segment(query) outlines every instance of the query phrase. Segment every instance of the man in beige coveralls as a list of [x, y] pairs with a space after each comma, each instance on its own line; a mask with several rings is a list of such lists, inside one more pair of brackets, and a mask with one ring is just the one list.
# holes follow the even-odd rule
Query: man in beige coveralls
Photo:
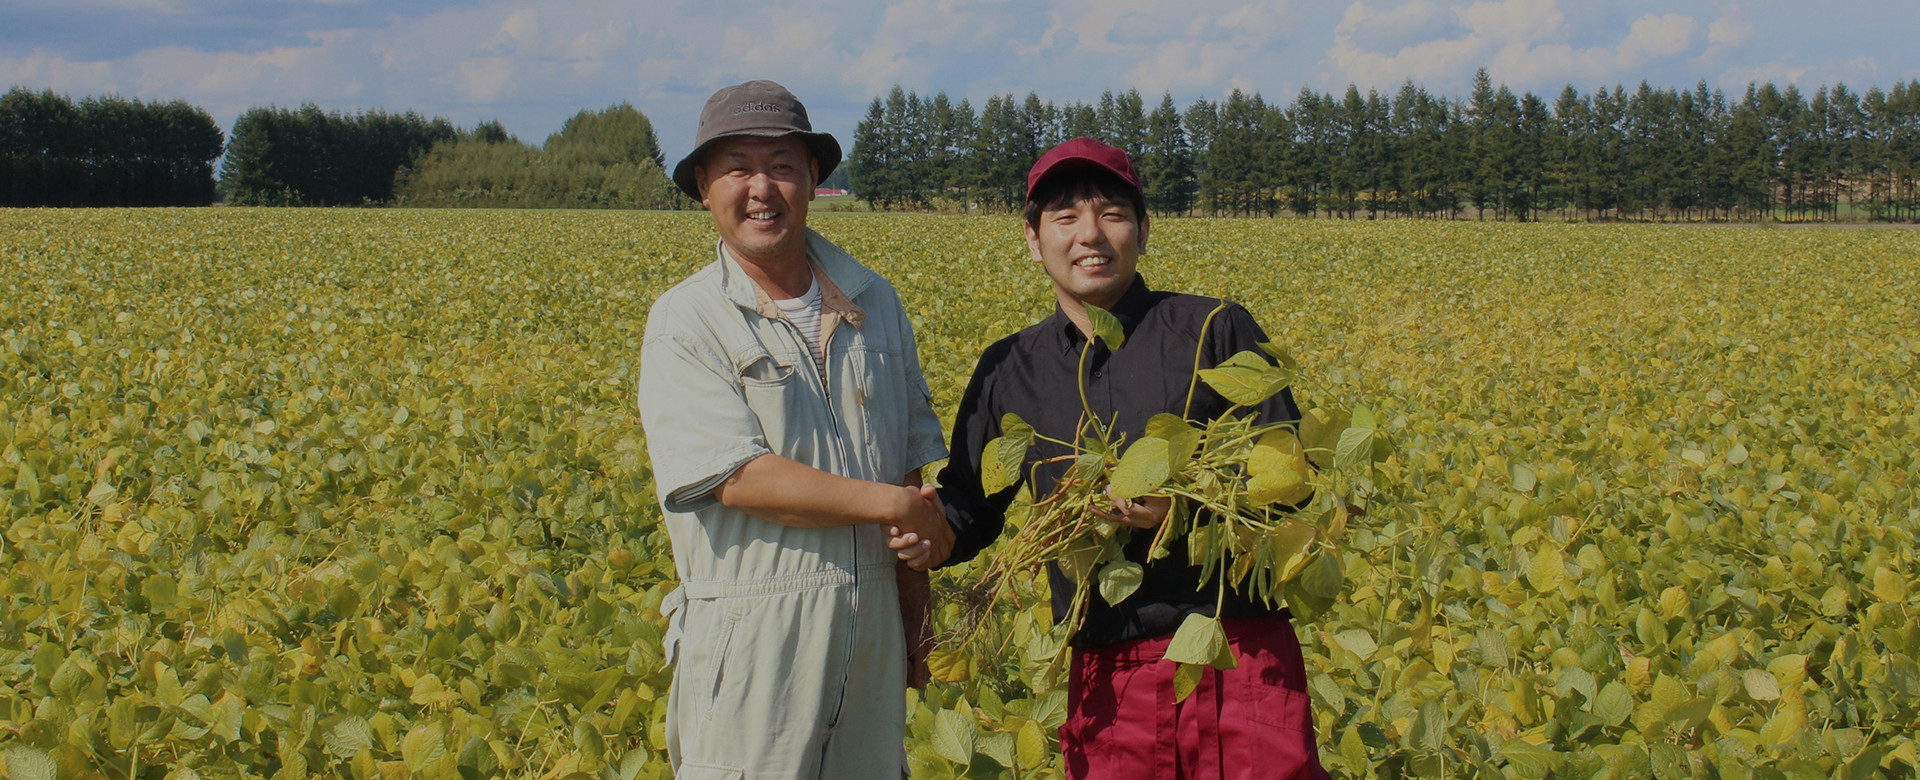
[[681, 585], [662, 607], [669, 619], [666, 654], [675, 667], [666, 727], [671, 764], [679, 778], [899, 778], [904, 770], [904, 692], [910, 664], [924, 648], [926, 569], [946, 558], [953, 536], [931, 487], [920, 487], [919, 468], [947, 454], [919, 365], [912, 328], [891, 285], [805, 226], [814, 185], [838, 164], [842, 152], [832, 136], [812, 131], [802, 104], [777, 83], [756, 81], [719, 90], [703, 109], [694, 149], [673, 171], [677, 185], [707, 206], [718, 235], [714, 261], [660, 296], [649, 311], [643, 350], [638, 404]]

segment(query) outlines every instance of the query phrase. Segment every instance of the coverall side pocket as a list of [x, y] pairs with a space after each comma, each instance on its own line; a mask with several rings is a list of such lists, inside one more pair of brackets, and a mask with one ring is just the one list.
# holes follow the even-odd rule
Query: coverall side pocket
[[681, 765], [676, 775], [678, 780], [740, 780], [745, 777], [744, 771], [740, 769], [710, 765], [687, 763]]
[[733, 634], [741, 616], [740, 611], [735, 607], [727, 606], [722, 613], [720, 625], [714, 634], [706, 681], [708, 686], [707, 704], [703, 717], [709, 722], [713, 721], [722, 689], [726, 663]]

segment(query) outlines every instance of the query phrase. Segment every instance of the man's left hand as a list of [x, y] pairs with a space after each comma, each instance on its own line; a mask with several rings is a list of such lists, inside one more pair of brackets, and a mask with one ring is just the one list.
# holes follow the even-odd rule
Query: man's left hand
[[1118, 524], [1141, 529], [1154, 529], [1164, 522], [1170, 510], [1172, 501], [1170, 497], [1148, 496], [1139, 497], [1130, 500], [1109, 496], [1112, 502], [1110, 507], [1103, 507], [1096, 504], [1090, 506], [1090, 511], [1102, 519]]

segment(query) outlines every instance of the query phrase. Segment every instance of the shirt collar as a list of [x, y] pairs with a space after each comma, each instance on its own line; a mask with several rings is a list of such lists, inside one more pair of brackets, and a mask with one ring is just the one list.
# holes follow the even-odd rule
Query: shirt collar
[[[863, 328], [866, 317], [865, 311], [851, 300], [870, 285], [874, 274], [854, 260], [842, 250], [808, 228], [807, 237], [808, 261], [820, 286], [823, 310], [838, 314], [857, 329]], [[722, 242], [716, 241], [716, 252], [723, 271], [722, 286], [728, 297], [738, 305], [770, 319], [782, 316], [772, 297], [743, 271]]]
[[[820, 263], [809, 256], [809, 264], [812, 269], [814, 278], [820, 289], [821, 304], [824, 311], [837, 314], [857, 329], [864, 327], [865, 311], [854, 303], [834, 282], [830, 274], [823, 270]], [[770, 320], [785, 316], [773, 299], [758, 283], [752, 283], [755, 299], [755, 311]]]
[[[1122, 325], [1124, 334], [1131, 336], [1137, 326], [1145, 317], [1153, 302], [1152, 291], [1147, 285], [1142, 274], [1136, 273], [1132, 282], [1120, 300], [1109, 310]], [[1056, 311], [1046, 322], [1046, 330], [1053, 334], [1056, 346], [1063, 353], [1079, 349], [1084, 337], [1079, 329], [1056, 303]]]

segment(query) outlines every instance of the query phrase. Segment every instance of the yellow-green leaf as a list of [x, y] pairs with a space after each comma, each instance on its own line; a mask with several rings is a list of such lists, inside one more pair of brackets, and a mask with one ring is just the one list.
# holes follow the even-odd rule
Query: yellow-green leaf
[[1146, 436], [1128, 446], [1112, 474], [1110, 483], [1114, 497], [1122, 499], [1132, 499], [1158, 489], [1166, 482], [1171, 470], [1169, 460], [1169, 446], [1166, 440]]

